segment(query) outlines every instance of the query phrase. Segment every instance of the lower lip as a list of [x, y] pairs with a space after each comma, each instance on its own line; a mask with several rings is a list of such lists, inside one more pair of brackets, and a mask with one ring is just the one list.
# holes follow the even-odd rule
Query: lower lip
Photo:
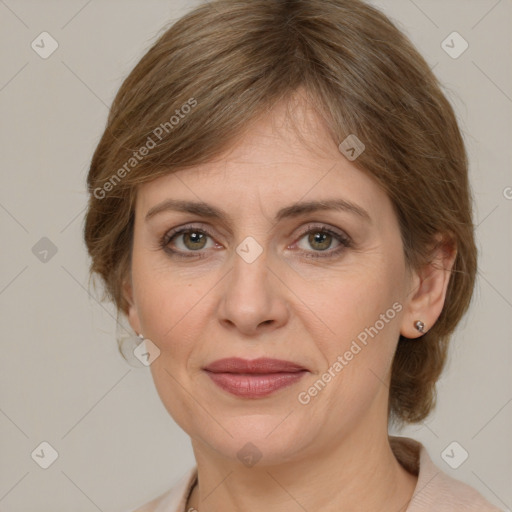
[[276, 373], [268, 374], [245, 374], [223, 373], [215, 373], [207, 371], [208, 376], [222, 389], [236, 396], [247, 398], [259, 398], [267, 396], [278, 390], [294, 384], [302, 378], [306, 371]]

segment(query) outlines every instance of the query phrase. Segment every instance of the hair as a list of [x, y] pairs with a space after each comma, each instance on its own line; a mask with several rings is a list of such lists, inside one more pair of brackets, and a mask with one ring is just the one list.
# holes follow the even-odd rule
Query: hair
[[85, 242], [92, 260], [90, 273], [100, 276], [105, 286], [105, 296], [114, 302], [120, 312], [127, 313], [128, 306], [122, 287], [130, 273], [135, 201], [138, 185], [167, 174], [213, 160], [229, 148], [249, 123], [301, 89], [306, 92], [337, 146], [352, 133], [365, 144], [365, 151], [352, 163], [375, 179], [390, 198], [399, 222], [407, 268], [417, 269], [431, 261], [438, 233], [449, 240], [457, 248], [443, 309], [436, 323], [417, 341], [400, 336], [391, 371], [388, 418], [399, 424], [419, 422], [429, 414], [435, 403], [435, 385], [445, 363], [450, 336], [469, 307], [474, 287], [477, 262], [466, 148], [453, 110], [432, 70], [407, 37], [381, 11], [359, 0], [216, 0], [196, 8], [165, 30], [125, 79], [112, 104], [105, 129], [92, 158], [87, 180], [89, 199], [84, 231]]

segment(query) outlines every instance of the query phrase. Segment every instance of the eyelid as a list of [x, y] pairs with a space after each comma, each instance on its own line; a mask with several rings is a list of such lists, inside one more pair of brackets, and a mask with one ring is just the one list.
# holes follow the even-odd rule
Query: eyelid
[[192, 224], [187, 224], [173, 228], [170, 230], [166, 231], [161, 240], [169, 242], [174, 236], [183, 232], [196, 230], [198, 231], [202, 231], [210, 237], [213, 238], [215, 237], [209, 227], [204, 227], [208, 225], [206, 225], [199, 223], [190, 223]]
[[317, 230], [320, 232], [324, 232], [335, 235], [347, 242], [351, 242], [350, 236], [345, 233], [337, 228], [331, 226], [321, 222], [317, 223], [311, 222], [306, 225], [304, 229], [300, 231], [300, 236], [301, 238], [308, 233], [313, 230]]

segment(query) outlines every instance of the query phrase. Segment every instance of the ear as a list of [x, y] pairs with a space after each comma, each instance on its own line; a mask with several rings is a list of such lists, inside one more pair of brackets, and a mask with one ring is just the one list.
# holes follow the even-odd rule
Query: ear
[[[457, 252], [456, 245], [451, 237], [439, 235], [436, 238], [437, 246], [430, 262], [418, 270], [411, 271], [410, 290], [404, 309], [400, 334], [407, 338], [413, 339], [421, 336], [433, 326], [441, 314], [445, 300], [451, 273]], [[425, 324], [424, 333], [419, 332], [414, 325], [419, 320]]]
[[134, 299], [133, 288], [132, 284], [131, 279], [127, 279], [123, 284], [122, 288], [124, 297], [128, 305], [127, 315], [130, 325], [137, 335], [141, 333], [140, 321]]

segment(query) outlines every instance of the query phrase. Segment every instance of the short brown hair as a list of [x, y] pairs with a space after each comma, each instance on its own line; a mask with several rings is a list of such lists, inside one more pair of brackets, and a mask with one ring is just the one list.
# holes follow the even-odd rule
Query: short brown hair
[[392, 368], [389, 407], [390, 417], [400, 423], [424, 420], [435, 403], [435, 384], [444, 366], [450, 336], [470, 305], [477, 265], [466, 149], [452, 108], [431, 69], [406, 36], [380, 11], [359, 0], [216, 0], [195, 9], [164, 32], [127, 77], [114, 100], [104, 132], [92, 159], [87, 181], [90, 197], [84, 232], [86, 244], [92, 260], [91, 273], [102, 277], [107, 294], [123, 313], [128, 309], [121, 286], [129, 274], [135, 199], [138, 185], [169, 173], [206, 162], [221, 154], [251, 121], [302, 87], [307, 92], [337, 145], [353, 133], [365, 144], [365, 150], [353, 163], [376, 179], [390, 197], [399, 221], [407, 266], [416, 269], [430, 260], [429, 249], [437, 233], [449, 234], [457, 250], [443, 310], [438, 320], [420, 340], [412, 341], [400, 336]]

